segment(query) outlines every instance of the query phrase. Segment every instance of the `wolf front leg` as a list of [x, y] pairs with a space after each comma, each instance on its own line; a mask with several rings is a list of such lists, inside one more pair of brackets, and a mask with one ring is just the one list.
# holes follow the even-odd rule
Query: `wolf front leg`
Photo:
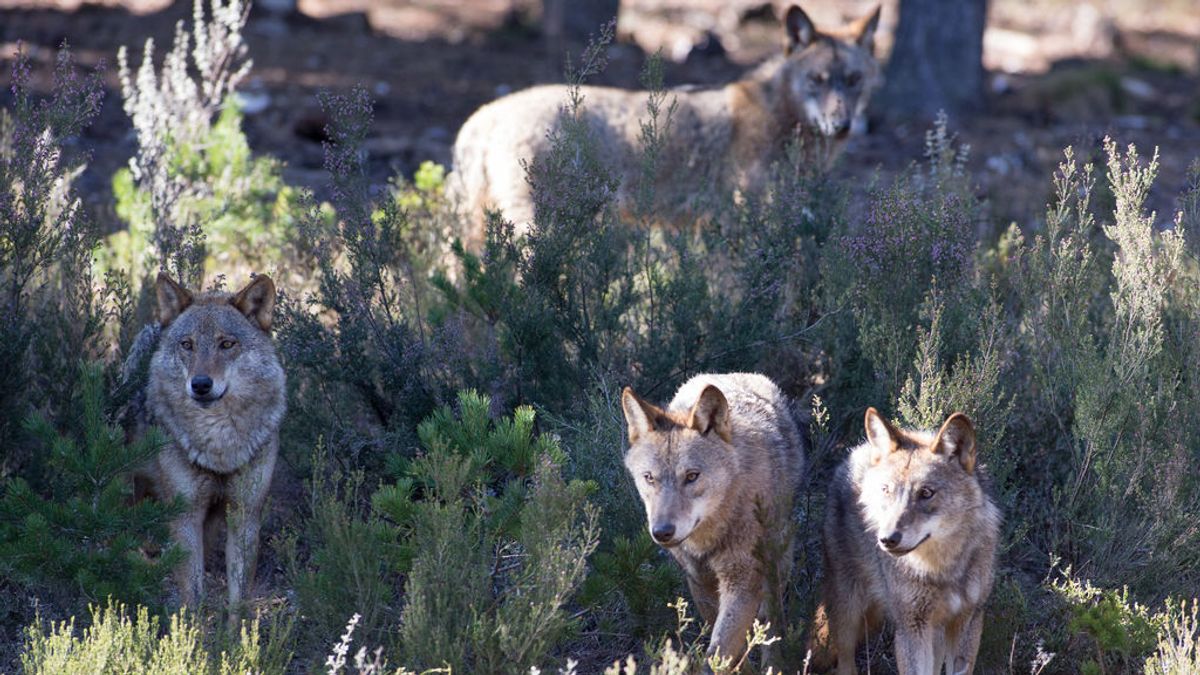
[[934, 630], [922, 620], [918, 621], [901, 621], [895, 632], [895, 654], [899, 675], [929, 675], [935, 672]]
[[188, 510], [183, 513], [173, 522], [171, 527], [173, 539], [184, 550], [185, 558], [175, 571], [182, 605], [189, 607], [196, 607], [203, 600], [204, 554], [204, 532], [205, 510], [189, 506]]
[[759, 611], [762, 601], [762, 575], [754, 574], [747, 578], [721, 578], [719, 590], [719, 607], [707, 656], [719, 653], [721, 657], [731, 659], [736, 663], [742, 656], [747, 644], [747, 636]]
[[951, 646], [950, 655], [947, 660], [949, 675], [970, 675], [973, 671], [979, 648], [982, 632], [983, 609], [979, 607], [974, 610], [970, 619], [962, 629], [955, 644]]
[[241, 612], [243, 599], [249, 591], [254, 577], [263, 509], [269, 489], [277, 452], [276, 442], [270, 442], [251, 463], [231, 478], [227, 517], [228, 526], [226, 560], [228, 591], [228, 608], [230, 623], [236, 625]]

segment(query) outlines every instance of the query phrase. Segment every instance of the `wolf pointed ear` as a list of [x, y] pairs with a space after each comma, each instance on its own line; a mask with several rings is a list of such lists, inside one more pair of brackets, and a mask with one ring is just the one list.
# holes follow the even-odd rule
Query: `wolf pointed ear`
[[855, 35], [855, 40], [858, 45], [866, 49], [873, 54], [874, 52], [874, 38], [879, 23], [881, 12], [881, 6], [877, 4], [874, 10], [853, 22], [850, 26], [851, 35]]
[[690, 411], [688, 418], [688, 426], [702, 434], [714, 432], [723, 440], [728, 443], [732, 441], [729, 406], [724, 395], [716, 385], [709, 384], [704, 389]]
[[969, 474], [974, 472], [976, 461], [976, 435], [970, 419], [964, 414], [960, 412], [956, 412], [949, 417], [942, 426], [937, 435], [931, 449], [934, 454], [944, 453], [948, 456], [956, 457], [963, 468]]
[[273, 310], [276, 298], [276, 290], [273, 281], [267, 275], [258, 275], [245, 287], [234, 296], [231, 302], [239, 311], [265, 332], [270, 332], [273, 316]]
[[815, 26], [806, 13], [797, 5], [791, 5], [786, 12], [784, 22], [788, 38], [786, 53], [790, 53], [795, 50], [805, 48], [813, 42], [817, 34]]
[[662, 410], [637, 396], [630, 387], [625, 387], [622, 394], [622, 407], [627, 425], [628, 439], [631, 445], [641, 437], [647, 434], [655, 428], [658, 420], [663, 414]]
[[869, 406], [865, 414], [865, 426], [867, 438], [872, 447], [871, 459], [872, 463], [877, 463], [886, 455], [899, 448], [899, 434], [895, 427], [874, 408]]
[[156, 283], [156, 291], [158, 319], [161, 326], [165, 328], [189, 307], [192, 303], [193, 299], [191, 294], [164, 272], [159, 271]]

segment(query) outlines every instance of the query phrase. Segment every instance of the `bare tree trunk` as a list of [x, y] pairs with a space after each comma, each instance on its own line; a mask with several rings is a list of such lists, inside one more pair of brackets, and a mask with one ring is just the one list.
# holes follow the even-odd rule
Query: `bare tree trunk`
[[586, 42], [590, 35], [597, 34], [602, 26], [617, 16], [620, 0], [544, 0], [543, 9], [543, 28], [550, 41], [565, 41], [577, 43]]
[[883, 92], [887, 110], [906, 115], [931, 116], [941, 109], [952, 115], [978, 110], [983, 106], [985, 92], [982, 59], [982, 42], [987, 13], [987, 0], [901, 0], [899, 4], [900, 16]]

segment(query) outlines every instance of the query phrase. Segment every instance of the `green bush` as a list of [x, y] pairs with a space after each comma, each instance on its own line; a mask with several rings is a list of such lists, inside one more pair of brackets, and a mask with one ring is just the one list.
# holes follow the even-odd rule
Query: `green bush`
[[568, 483], [560, 477], [565, 455], [553, 438], [533, 435], [533, 410], [519, 407], [512, 417], [490, 422], [488, 398], [468, 392], [460, 394], [458, 414], [444, 407], [423, 423], [419, 431], [425, 452], [407, 466], [404, 479], [375, 493], [374, 508], [394, 523], [413, 552], [399, 632], [400, 649], [405, 661], [425, 667], [449, 666], [461, 672], [526, 672], [530, 666], [540, 664], [574, 623], [564, 608], [584, 578], [587, 560], [598, 540], [597, 515], [585, 497], [596, 486], [577, 481]]
[[274, 540], [274, 547], [285, 563], [288, 585], [295, 590], [302, 640], [309, 645], [322, 644], [344, 625], [347, 612], [360, 615], [360, 634], [374, 644], [380, 644], [396, 622], [398, 601], [395, 596], [400, 584], [396, 576], [403, 566], [405, 552], [397, 545], [394, 527], [371, 513], [361, 470], [345, 476], [320, 445], [313, 463], [314, 470], [308, 486], [310, 497], [306, 517], [300, 525], [289, 528]]
[[[168, 523], [182, 508], [182, 503], [164, 504], [146, 500], [131, 505], [129, 474], [160, 450], [165, 440], [155, 431], [127, 444], [124, 430], [108, 421], [105, 409], [104, 382], [99, 366], [83, 366], [75, 416], [65, 416], [71, 426], [65, 432], [57, 430], [46, 417], [35, 415], [26, 420], [26, 428], [44, 447], [45, 474], [52, 490], [42, 494], [20, 477], [6, 481], [0, 494], [0, 571], [29, 584], [99, 603], [109, 597], [158, 607], [164, 579], [183, 558], [182, 552], [169, 541]], [[147, 559], [142, 548], [160, 548], [158, 556]]]

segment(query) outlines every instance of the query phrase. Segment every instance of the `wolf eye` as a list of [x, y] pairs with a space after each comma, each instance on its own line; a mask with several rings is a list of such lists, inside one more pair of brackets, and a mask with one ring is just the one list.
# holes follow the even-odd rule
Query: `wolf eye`
[[694, 482], [698, 479], [699, 475], [699, 471], [689, 471], [685, 476], [685, 484], [689, 484]]
[[935, 491], [928, 487], [922, 487], [918, 493], [919, 498], [925, 500], [931, 499], [934, 495]]
[[890, 485], [886, 483], [885, 483], [881, 485], [881, 489], [884, 494], [889, 494], [890, 492]]
[[180, 342], [180, 346], [185, 350], [192, 351], [194, 346], [193, 341], [189, 338], [190, 339], [185, 339]]
[[225, 350], [233, 348], [236, 344], [235, 340], [227, 339], [221, 341], [219, 345], [221, 349], [225, 349]]
[[861, 79], [861, 74], [857, 72], [853, 72], [848, 75], [846, 79], [848, 85], [852, 87], [856, 86], [860, 83]]
[[647, 472], [643, 474], [644, 480], [649, 484], [654, 484], [654, 479], [651, 473]]
[[815, 85], [819, 85], [824, 84], [827, 78], [826, 73], [813, 73], [809, 75], [809, 82]]

